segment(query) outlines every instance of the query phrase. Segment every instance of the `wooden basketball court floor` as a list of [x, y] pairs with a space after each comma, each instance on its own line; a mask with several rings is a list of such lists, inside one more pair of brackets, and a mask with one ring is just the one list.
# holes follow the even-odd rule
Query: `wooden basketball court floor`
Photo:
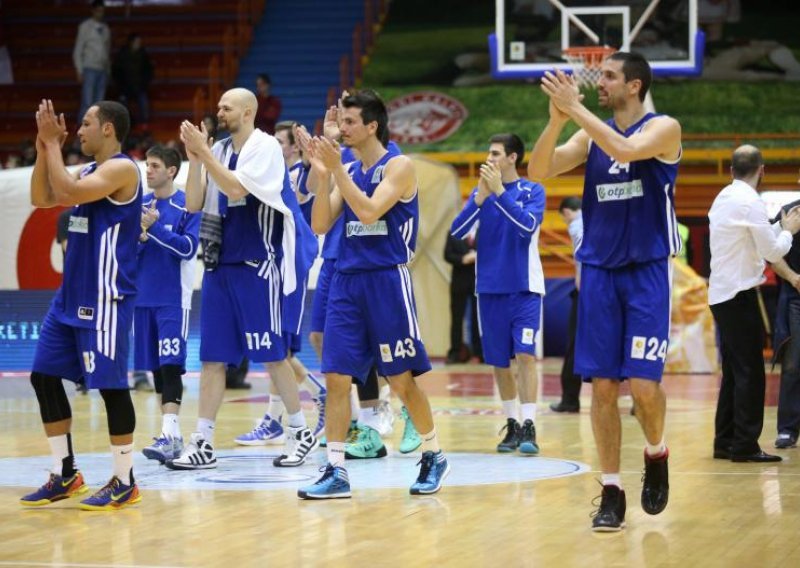
[[[776, 465], [736, 464], [711, 458], [714, 410], [719, 378], [708, 375], [673, 375], [667, 377], [671, 491], [669, 507], [659, 516], [647, 516], [639, 505], [643, 439], [626, 396], [620, 401], [623, 429], [623, 482], [628, 497], [627, 529], [615, 534], [592, 534], [589, 515], [600, 489], [589, 414], [589, 387], [584, 388], [580, 415], [558, 415], [547, 408], [558, 397], [560, 360], [545, 360], [537, 425], [542, 457], [502, 456], [493, 452], [503, 420], [486, 366], [438, 366], [423, 382], [433, 405], [443, 447], [453, 463], [453, 473], [439, 495], [412, 498], [407, 488], [417, 475], [417, 456], [402, 456], [393, 450], [387, 458], [349, 463], [354, 498], [329, 502], [306, 502], [296, 499], [296, 488], [316, 478], [325, 453], [321, 449], [307, 466], [281, 471], [270, 465], [277, 448], [236, 448], [232, 437], [248, 430], [265, 409], [266, 379], [255, 375], [253, 391], [227, 391], [217, 427], [218, 469], [201, 472], [173, 472], [137, 456], [134, 468], [144, 496], [141, 504], [116, 512], [80, 512], [76, 498], [37, 510], [19, 507], [18, 498], [44, 481], [50, 461], [35, 400], [26, 376], [0, 376], [0, 567], [96, 567], [443, 566], [648, 566], [800, 566], [800, 449], [782, 450], [785, 461]], [[111, 466], [102, 401], [97, 394], [72, 396], [76, 458], [94, 491], [110, 477]], [[135, 392], [137, 453], [161, 427], [156, 394]], [[768, 379], [768, 399], [762, 448], [773, 449], [777, 376]], [[186, 437], [196, 420], [198, 381], [189, 377], [181, 422]], [[398, 418], [389, 445], [397, 448], [403, 423]]]

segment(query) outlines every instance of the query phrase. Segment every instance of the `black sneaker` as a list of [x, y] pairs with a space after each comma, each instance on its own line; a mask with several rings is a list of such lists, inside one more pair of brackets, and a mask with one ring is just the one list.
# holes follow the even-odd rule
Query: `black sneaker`
[[642, 479], [643, 483], [641, 499], [641, 504], [644, 511], [652, 516], [661, 513], [667, 506], [669, 494], [668, 465], [669, 450], [667, 449], [662, 457], [652, 458], [645, 453], [645, 470]]
[[508, 418], [507, 423], [500, 431], [501, 434], [506, 429], [506, 434], [502, 441], [497, 446], [497, 451], [501, 453], [508, 453], [516, 451], [519, 445], [521, 428], [519, 422], [512, 418]]
[[580, 413], [580, 405], [565, 404], [564, 402], [559, 402], [557, 403], [551, 403], [549, 407], [553, 412], [560, 413]]
[[778, 436], [773, 446], [778, 449], [785, 449], [792, 448], [796, 447], [797, 443], [797, 436], [789, 432], [781, 432]]
[[625, 519], [626, 503], [625, 492], [615, 485], [605, 485], [602, 490], [599, 508], [592, 513], [592, 530], [596, 532], [616, 532], [625, 527]]
[[539, 447], [536, 440], [536, 430], [533, 421], [527, 418], [521, 426], [519, 437], [519, 450], [522, 455], [537, 455], [539, 452]]

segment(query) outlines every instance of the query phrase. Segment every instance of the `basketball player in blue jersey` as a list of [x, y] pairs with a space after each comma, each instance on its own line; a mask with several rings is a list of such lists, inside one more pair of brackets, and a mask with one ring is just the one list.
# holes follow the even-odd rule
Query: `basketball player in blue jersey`
[[[275, 130], [275, 138], [280, 145], [283, 157], [289, 172], [290, 180], [305, 220], [310, 223], [310, 209], [311, 203], [308, 191], [303, 191], [310, 166], [305, 164], [301, 158], [300, 150], [294, 139], [293, 128], [296, 123], [289, 121], [284, 121], [277, 124]], [[252, 430], [236, 437], [235, 442], [240, 445], [251, 446], [282, 444], [285, 440], [284, 430], [280, 420], [284, 412], [283, 402], [273, 381], [270, 382], [268, 411]], [[314, 376], [296, 356], [303, 346], [299, 333], [286, 332], [285, 339], [289, 353], [289, 361], [297, 383], [308, 391], [318, 411], [317, 423], [313, 430], [314, 436], [321, 436], [325, 425], [325, 406], [326, 390], [319, 380]], [[316, 237], [309, 233], [309, 238], [313, 239], [316, 246]]]
[[78, 131], [82, 152], [96, 160], [74, 175], [68, 172], [62, 159], [61, 146], [67, 135], [63, 114], [57, 117], [51, 100], [40, 103], [37, 114], [37, 159], [31, 178], [31, 202], [36, 207], [72, 206], [69, 224], [69, 244], [65, 255], [63, 279], [42, 325], [32, 368], [31, 382], [35, 391], [54, 463], [49, 479], [40, 489], [23, 497], [21, 503], [28, 506], [46, 505], [87, 491], [83, 476], [76, 467], [71, 436], [72, 413], [61, 377], [74, 381], [83, 377], [88, 389], [98, 389], [105, 403], [113, 463], [113, 476], [103, 488], [79, 504], [84, 510], [114, 510], [139, 502], [141, 497], [132, 472], [135, 414], [128, 387], [128, 344], [136, 292], [136, 251], [140, 227], [142, 190], [138, 166], [120, 151], [130, 127], [128, 110], [117, 102], [101, 101], [88, 108]]
[[[547, 179], [586, 163], [583, 199], [584, 238], [575, 258], [581, 262], [582, 293], [579, 300], [574, 371], [585, 377], [592, 377], [592, 424], [601, 464], [603, 492], [600, 507], [593, 519], [594, 531], [617, 531], [624, 527], [625, 497], [620, 478], [621, 422], [617, 403], [621, 381], [629, 379], [637, 416], [646, 438], [645, 465], [641, 503], [646, 513], [659, 514], [668, 502], [668, 452], [664, 438], [666, 399], [661, 383], [668, 345], [670, 322], [671, 257], [681, 250], [674, 208], [675, 181], [681, 154], [681, 127], [674, 118], [646, 112], [643, 102], [653, 76], [648, 62], [638, 54], [617, 52], [602, 63], [602, 74], [597, 84], [600, 106], [613, 110], [613, 118], [604, 122], [584, 107], [573, 78], [561, 72], [546, 73], [541, 88], [550, 99], [550, 117], [531, 154], [528, 170], [531, 179]], [[581, 127], [566, 143], [556, 148], [558, 136], [570, 119]]]
[[186, 200], [185, 193], [174, 186], [173, 182], [180, 169], [182, 158], [177, 150], [157, 145], [146, 152], [147, 186], [154, 191], [144, 198], [138, 262], [137, 286], [139, 291], [134, 317], [134, 368], [152, 371], [157, 391], [161, 394], [162, 426], [160, 435], [155, 438], [153, 444], [143, 449], [144, 456], [162, 462], [179, 457], [184, 445], [178, 419], [183, 390], [182, 376], [185, 372], [187, 338], [197, 251], [200, 215], [188, 213], [185, 207]]
[[[523, 455], [536, 455], [539, 451], [535, 429], [537, 390], [537, 377], [535, 353], [535, 334], [539, 328], [542, 300], [545, 291], [543, 272], [538, 250], [538, 237], [546, 203], [544, 187], [521, 177], [517, 173], [524, 156], [524, 144], [516, 134], [499, 134], [491, 137], [486, 163], [481, 166], [478, 186], [452, 224], [451, 233], [458, 238], [466, 238], [478, 224], [476, 279], [479, 319], [484, 360], [493, 367], [504, 411], [507, 417], [506, 434], [496, 450], [503, 453], [518, 451]], [[511, 359], [517, 359], [517, 379], [512, 376], [510, 366]], [[520, 410], [516, 410], [519, 392]]]
[[217, 463], [213, 448], [215, 420], [225, 392], [225, 367], [239, 364], [244, 355], [252, 362], [264, 362], [285, 404], [288, 415], [288, 434], [284, 453], [272, 462], [277, 467], [300, 466], [319, 442], [307, 427], [284, 339], [284, 329], [296, 329], [300, 318], [305, 278], [316, 251], [314, 239], [298, 238], [299, 233], [312, 234], [300, 213], [278, 142], [271, 136], [254, 127], [257, 102], [251, 91], [238, 88], [224, 92], [218, 104], [219, 127], [232, 135], [209, 148], [207, 133], [186, 120], [181, 125], [181, 139], [185, 145], [190, 165], [186, 184], [187, 210], [203, 212], [200, 235], [215, 247], [204, 246], [205, 272], [203, 281], [201, 319], [201, 391], [197, 429], [179, 458], [166, 462], [167, 468], [183, 470], [216, 468]]
[[423, 439], [420, 474], [410, 490], [411, 494], [428, 494], [438, 492], [450, 467], [440, 449], [428, 399], [413, 378], [431, 369], [420, 335], [410, 275], [407, 266], [414, 254], [419, 217], [417, 181], [413, 165], [407, 157], [388, 151], [388, 115], [384, 103], [374, 92], [366, 90], [344, 97], [340, 127], [343, 142], [354, 149], [360, 159], [348, 169], [343, 166], [339, 146], [325, 138], [314, 138], [309, 155], [320, 181], [312, 212], [313, 226], [317, 233], [325, 233], [340, 215], [344, 215], [344, 233], [330, 290], [325, 323], [322, 371], [326, 375], [328, 391], [327, 422], [326, 426], [328, 463], [322, 476], [315, 484], [299, 489], [298, 496], [303, 499], [350, 498], [350, 485], [345, 467], [345, 437], [350, 415], [348, 399], [352, 377], [365, 378], [373, 362], [406, 406]]

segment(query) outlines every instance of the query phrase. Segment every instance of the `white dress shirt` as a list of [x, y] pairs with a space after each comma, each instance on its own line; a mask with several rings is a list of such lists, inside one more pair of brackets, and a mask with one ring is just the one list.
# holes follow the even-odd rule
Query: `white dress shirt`
[[781, 230], [779, 223], [770, 224], [765, 205], [754, 188], [740, 180], [735, 180], [718, 194], [709, 210], [710, 232], [711, 269], [709, 281], [709, 304], [713, 305], [732, 299], [739, 292], [753, 288], [764, 281], [765, 260], [776, 262], [785, 256], [791, 248], [793, 237], [789, 231]]

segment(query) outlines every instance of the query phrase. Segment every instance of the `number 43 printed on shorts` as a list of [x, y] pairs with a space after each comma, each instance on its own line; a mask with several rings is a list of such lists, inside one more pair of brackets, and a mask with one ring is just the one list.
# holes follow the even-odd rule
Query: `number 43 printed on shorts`
[[659, 359], [663, 362], [666, 357], [668, 346], [668, 341], [653, 337], [633, 336], [631, 346], [631, 358], [640, 360], [655, 361]]
[[414, 342], [411, 338], [405, 338], [397, 341], [394, 347], [394, 353], [392, 350], [392, 345], [384, 343], [380, 344], [381, 360], [386, 363], [391, 363], [394, 358], [413, 358], [416, 354], [416, 350]]

